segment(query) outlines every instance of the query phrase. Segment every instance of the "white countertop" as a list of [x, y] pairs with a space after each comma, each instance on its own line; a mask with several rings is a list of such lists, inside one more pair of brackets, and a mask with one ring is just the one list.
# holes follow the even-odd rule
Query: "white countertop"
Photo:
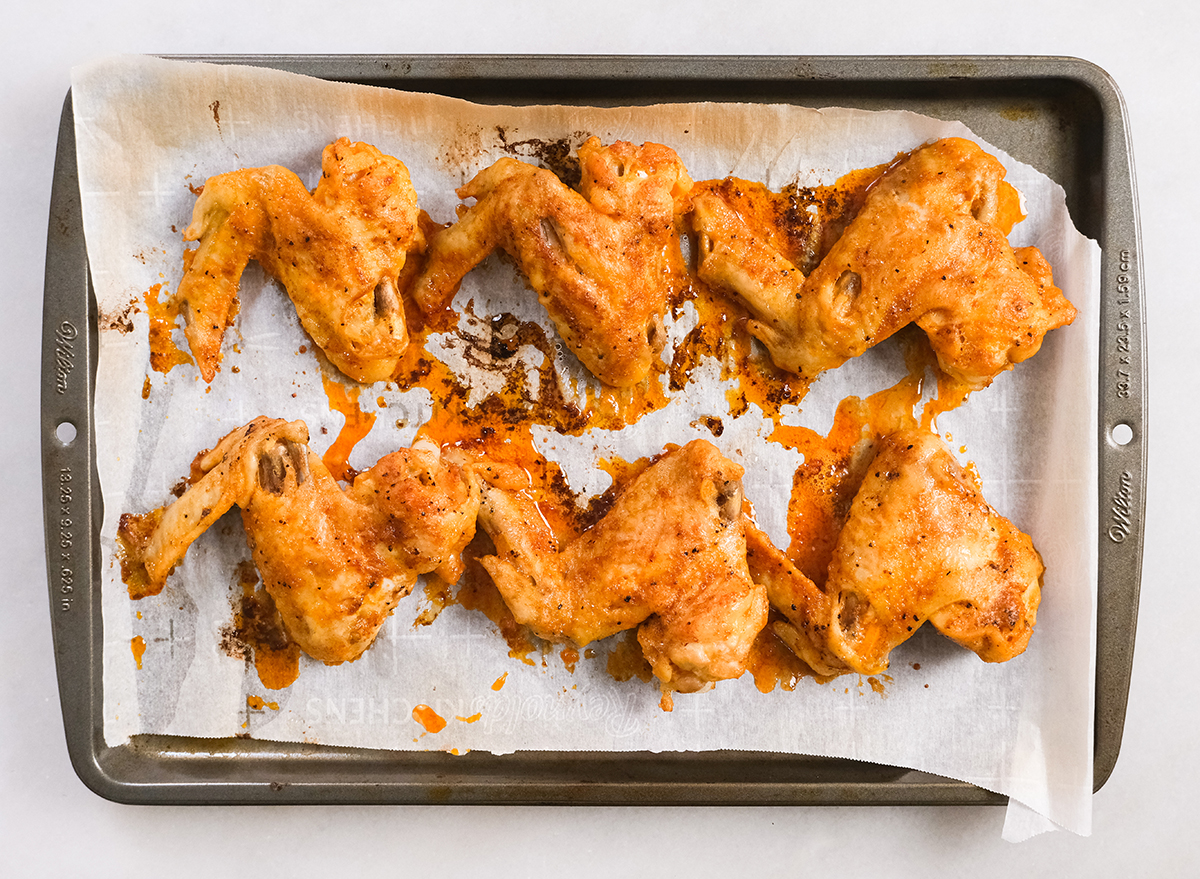
[[[818, 12], [781, 0], [646, 2], [611, 0], [590, 13], [586, 7], [516, 2], [378, 3], [317, 4], [308, 0], [262, 5], [216, 1], [205, 4], [47, 0], [7, 12], [1, 68], [4, 168], [0, 244], [6, 310], [0, 331], [16, 375], [5, 386], [3, 444], [7, 488], [0, 503], [6, 545], [0, 639], [0, 876], [218, 875], [244, 871], [443, 876], [486, 873], [497, 864], [516, 874], [723, 876], [833, 870], [838, 875], [1189, 875], [1200, 863], [1190, 832], [1200, 800], [1200, 693], [1189, 662], [1200, 606], [1199, 579], [1178, 549], [1200, 531], [1194, 476], [1165, 469], [1164, 458], [1197, 435], [1198, 374], [1188, 338], [1200, 315], [1193, 268], [1200, 188], [1192, 151], [1200, 136], [1200, 8], [1183, 2], [955, 3], [920, 0], [824, 5]], [[1151, 387], [1150, 471], [1139, 635], [1121, 757], [1109, 782], [1095, 795], [1092, 837], [1051, 833], [1017, 845], [1001, 842], [1004, 808], [874, 808], [132, 807], [109, 803], [84, 788], [68, 763], [52, 655], [41, 513], [39, 410], [41, 304], [48, 204], [59, 116], [72, 65], [106, 55], [122, 53], [307, 53], [898, 54], [1070, 55], [1096, 62], [1114, 78], [1129, 107], [1141, 213]]]

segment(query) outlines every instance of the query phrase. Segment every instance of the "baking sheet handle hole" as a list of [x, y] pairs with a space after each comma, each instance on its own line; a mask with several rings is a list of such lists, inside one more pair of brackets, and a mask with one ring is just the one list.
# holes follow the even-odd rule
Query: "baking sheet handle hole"
[[77, 429], [75, 425], [68, 421], [63, 421], [58, 424], [55, 429], [55, 436], [61, 445], [68, 446], [77, 438]]
[[1119, 422], [1112, 427], [1110, 431], [1110, 438], [1113, 443], [1118, 446], [1123, 447], [1129, 444], [1134, 438], [1134, 432], [1133, 428], [1130, 424], [1123, 422]]

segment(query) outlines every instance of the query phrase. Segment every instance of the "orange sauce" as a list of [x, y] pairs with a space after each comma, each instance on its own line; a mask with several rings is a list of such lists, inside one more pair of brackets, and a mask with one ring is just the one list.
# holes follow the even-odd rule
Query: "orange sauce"
[[131, 640], [131, 648], [136, 664], [137, 669], [141, 671], [142, 665], [142, 659], [146, 649], [146, 643], [142, 636], [134, 636]]
[[427, 705], [422, 704], [415, 706], [412, 712], [413, 719], [424, 727], [427, 732], [434, 734], [439, 733], [446, 725], [446, 721]]
[[653, 676], [652, 668], [644, 656], [641, 646], [636, 637], [636, 630], [631, 629], [611, 639], [611, 646], [607, 662], [607, 671], [615, 680], [625, 682], [635, 677], [644, 682], [649, 682]]
[[788, 511], [789, 556], [801, 571], [819, 586], [823, 585], [836, 540], [869, 463], [877, 439], [896, 430], [917, 426], [914, 409], [921, 399], [925, 361], [920, 347], [914, 345], [905, 351], [910, 373], [893, 387], [878, 392], [864, 399], [849, 396], [839, 404], [832, 428], [824, 437], [808, 428], [777, 426], [772, 438], [803, 453], [804, 461], [795, 471]]
[[504, 687], [509, 672], [504, 672], [491, 686], [492, 691], [499, 691]]
[[260, 711], [265, 709], [278, 710], [280, 705], [277, 702], [264, 700], [261, 696], [247, 695], [247, 706], [251, 709]]
[[260, 646], [255, 648], [254, 655], [255, 669], [260, 681], [267, 689], [276, 690], [285, 689], [299, 677], [301, 651], [298, 645], [291, 643], [281, 649]]
[[441, 612], [455, 601], [452, 591], [453, 584], [448, 583], [435, 573], [425, 574], [423, 590], [426, 603], [419, 612], [414, 621], [414, 627], [431, 625]]
[[323, 374], [322, 382], [331, 410], [341, 413], [345, 419], [343, 427], [323, 457], [323, 462], [334, 478], [344, 482], [352, 482], [357, 473], [347, 463], [354, 446], [369, 433], [376, 420], [376, 414], [365, 412], [358, 404], [361, 387], [349, 388]]
[[573, 674], [576, 668], [580, 655], [578, 650], [572, 647], [567, 647], [560, 652], [560, 656], [567, 671]]
[[747, 661], [747, 670], [752, 675], [756, 688], [763, 693], [769, 693], [777, 687], [789, 691], [794, 690], [800, 679], [812, 676], [812, 671], [775, 635], [769, 624], [756, 638]]
[[[165, 374], [178, 365], [194, 363], [191, 356], [176, 345], [172, 339], [172, 332], [181, 313], [181, 304], [168, 295], [164, 301], [159, 298], [164, 286], [160, 283], [153, 286], [143, 294], [143, 298], [146, 304], [150, 321], [149, 330], [150, 365], [153, 370]], [[185, 252], [185, 266], [190, 263], [190, 256], [194, 251]]]
[[152, 535], [162, 517], [164, 508], [159, 508], [143, 514], [121, 514], [116, 538], [117, 546], [116, 554], [120, 565], [122, 581], [126, 586], [130, 599], [137, 600], [157, 594], [161, 591], [163, 584], [152, 584], [144, 562], [144, 555]]
[[464, 555], [466, 569], [456, 596], [457, 603], [466, 609], [481, 612], [493, 623], [509, 646], [509, 656], [531, 666], [536, 664], [531, 655], [538, 650], [537, 640], [528, 629], [518, 623], [489, 576], [479, 563], [479, 549], [478, 540], [469, 545]]
[[481, 719], [483, 713], [479, 712], [465, 717], [456, 715], [456, 720], [466, 723], [474, 723]]
[[936, 431], [936, 420], [938, 415], [955, 409], [967, 401], [973, 387], [940, 372], [937, 378], [938, 394], [927, 403], [922, 422], [923, 427]]

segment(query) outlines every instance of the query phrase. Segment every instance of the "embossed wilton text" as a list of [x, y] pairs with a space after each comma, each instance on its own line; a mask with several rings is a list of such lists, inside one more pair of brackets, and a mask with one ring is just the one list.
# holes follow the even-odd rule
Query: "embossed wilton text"
[[67, 380], [75, 365], [75, 349], [73, 343], [78, 336], [78, 329], [68, 321], [63, 321], [55, 333], [55, 389], [58, 394], [66, 394]]
[[1129, 535], [1132, 525], [1133, 477], [1131, 471], [1124, 471], [1121, 475], [1119, 488], [1112, 502], [1110, 525], [1108, 532], [1109, 539], [1116, 543], [1123, 543]]

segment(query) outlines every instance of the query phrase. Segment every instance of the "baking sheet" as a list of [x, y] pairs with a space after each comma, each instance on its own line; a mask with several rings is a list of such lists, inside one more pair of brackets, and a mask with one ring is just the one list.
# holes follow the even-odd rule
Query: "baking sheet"
[[[1025, 742], [1023, 747], [1025, 747], [1034, 753], [1036, 753], [1041, 744], [1037, 741], [1029, 740]], [[979, 464], [980, 472], [984, 473], [985, 478], [988, 478], [988, 473], [984, 464]], [[930, 646], [929, 644], [923, 644], [922, 647], [925, 648], [931, 648], [936, 651], [936, 642], [934, 642], [934, 646]], [[889, 699], [887, 700], [890, 704], [894, 704], [894, 697], [892, 693], [889, 693]], [[973, 453], [977, 451], [972, 447], [972, 458], [976, 458], [976, 455]], [[396, 628], [394, 624], [396, 621], [390, 625], [390, 630]], [[997, 506], [1000, 506], [1003, 510], [1003, 504], [997, 501]], [[1007, 411], [1007, 409], [1002, 407], [1000, 410], [1002, 412]], [[1044, 353], [1038, 357], [1045, 357], [1046, 352], [1042, 352]], [[128, 642], [126, 639], [125, 644], [126, 652], [127, 648]], [[120, 643], [120, 639], [116, 639], [116, 642]], [[660, 138], [668, 141], [669, 142], [668, 138]], [[697, 177], [701, 177], [701, 175], [696, 173]], [[960, 437], [962, 434], [962, 430], [959, 433]], [[714, 694], [706, 694], [705, 696], [712, 695]], [[839, 745], [844, 745], [844, 743], [839, 743]], [[857, 731], [856, 729], [856, 740], [857, 738]], [[926, 639], [924, 640], [928, 641], [931, 639]], [[878, 714], [883, 712], [875, 712]], [[807, 406], [809, 401], [806, 401]], [[995, 412], [990, 414], [995, 415]], [[689, 160], [689, 167], [691, 163]], [[139, 377], [139, 384], [140, 382], [140, 375]], [[811, 408], [818, 408], [815, 406]], [[1085, 448], [1087, 443], [1085, 441]], [[1010, 512], [1007, 509], [1006, 512]], [[858, 755], [864, 755], [863, 753]], [[713, 175], [718, 175], [717, 173]], [[1078, 300], [1075, 302], [1078, 303]], [[1045, 548], [1042, 549], [1045, 551]], [[749, 488], [748, 493], [749, 495]], [[810, 399], [811, 401], [811, 396]], [[1006, 405], [1007, 407], [1007, 402]], [[1086, 688], [1089, 689], [1091, 688]]]

